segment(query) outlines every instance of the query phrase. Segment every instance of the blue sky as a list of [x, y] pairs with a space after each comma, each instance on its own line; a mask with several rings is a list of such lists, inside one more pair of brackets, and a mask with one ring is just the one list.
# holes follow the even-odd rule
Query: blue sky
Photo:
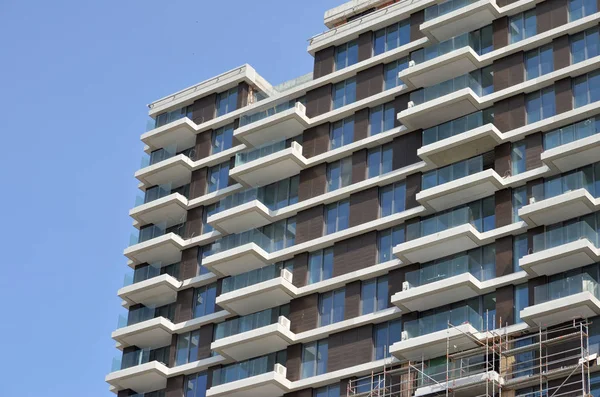
[[144, 132], [147, 118], [146, 103], [248, 62], [273, 85], [312, 71], [312, 58], [306, 51], [308, 37], [325, 30], [322, 20], [324, 10], [341, 4], [343, 0], [231, 0], [227, 2], [200, 0], [52, 0], [0, 0], [0, 107], [3, 115], [0, 126], [3, 154], [0, 158], [1, 204], [4, 226], [0, 234], [1, 261], [0, 294], [3, 310], [0, 322], [0, 349], [4, 353], [0, 366], [0, 396], [82, 397], [111, 396], [104, 378], [117, 351], [110, 336], [121, 312], [116, 292], [128, 267], [122, 254], [133, 228], [128, 213], [138, 193], [133, 175], [139, 165], [143, 147], [138, 137]]

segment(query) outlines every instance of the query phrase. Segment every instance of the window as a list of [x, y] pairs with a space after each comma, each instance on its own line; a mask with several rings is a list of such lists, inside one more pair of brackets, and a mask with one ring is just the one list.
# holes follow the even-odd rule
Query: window
[[325, 326], [344, 320], [345, 296], [345, 289], [343, 288], [334, 291], [324, 293], [319, 296], [318, 311], [319, 309], [319, 326]]
[[384, 91], [398, 86], [404, 83], [399, 79], [398, 75], [400, 72], [408, 67], [408, 57], [403, 57], [403, 58], [385, 65], [384, 70]]
[[363, 315], [376, 312], [384, 309], [388, 307], [388, 280], [387, 276], [380, 277], [362, 282], [361, 287], [361, 307], [362, 305], [361, 314]]
[[533, 9], [510, 17], [509, 24], [509, 29], [510, 43], [515, 43], [522, 40], [533, 36], [537, 33], [536, 22], [536, 9]]
[[374, 42], [373, 46], [374, 50], [374, 55], [378, 55], [410, 42], [410, 20], [404, 20], [399, 23], [391, 25], [386, 28], [376, 31], [374, 35]]
[[385, 230], [379, 232], [377, 237], [378, 239], [378, 263], [383, 263], [392, 260], [392, 253], [393, 247], [405, 241], [405, 231], [403, 226], [396, 227]]
[[511, 145], [511, 169], [512, 175], [518, 175], [526, 170], [526, 144], [524, 140], [520, 142], [516, 142]]
[[492, 330], [496, 328], [496, 299], [495, 292], [487, 294], [482, 297], [482, 314], [483, 324], [484, 329]]
[[303, 345], [301, 377], [302, 379], [326, 373], [328, 354], [328, 340], [326, 339], [325, 339]]
[[404, 181], [380, 188], [379, 193], [380, 217], [388, 216], [405, 210], [406, 205], [406, 186]]
[[599, 55], [600, 38], [599, 37], [599, 29], [596, 27], [577, 34], [570, 37], [571, 63], [574, 64]]
[[202, 215], [203, 219], [203, 225], [202, 232], [203, 234], [212, 232], [214, 229], [207, 221], [207, 219], [211, 216], [220, 212], [220, 208], [219, 203], [215, 203], [205, 207], [205, 210], [204, 210]]
[[352, 163], [352, 157], [349, 157], [327, 164], [327, 191], [333, 191], [339, 188], [344, 187], [349, 185], [351, 181]]
[[369, 129], [370, 136], [375, 135], [385, 131], [391, 130], [394, 126], [396, 115], [395, 108], [392, 103], [388, 103], [383, 105], [377, 106], [370, 110]]
[[551, 72], [554, 70], [553, 61], [553, 48], [552, 43], [535, 49], [526, 53], [525, 56], [525, 60], [526, 80], [533, 79]]
[[336, 71], [352, 65], [358, 62], [358, 44], [356, 39], [352, 41], [344, 44], [335, 48], [335, 63]]
[[374, 343], [374, 359], [378, 360], [390, 357], [389, 348], [396, 342], [400, 341], [401, 333], [401, 320], [400, 319], [381, 324], [374, 325], [373, 337]]
[[195, 289], [194, 296], [193, 308], [194, 312], [194, 318], [202, 317], [203, 316], [214, 313], [215, 309], [216, 291], [216, 284], [214, 283], [207, 286], [200, 287]]
[[175, 362], [176, 366], [196, 361], [198, 360], [198, 349], [200, 341], [200, 330], [194, 331], [178, 335], [177, 340], [177, 346]]
[[493, 153], [489, 152], [487, 153], [440, 168], [422, 174], [422, 190], [424, 190], [440, 185], [480, 172], [489, 167], [493, 157]]
[[308, 280], [308, 284], [312, 284], [321, 281], [326, 280], [332, 277], [333, 269], [333, 260], [334, 256], [333, 252], [333, 248], [329, 248], [310, 253], [309, 257]]
[[232, 124], [219, 128], [213, 131], [212, 136], [212, 154], [215, 154], [231, 148], [232, 147], [232, 143], [234, 127]]
[[573, 124], [548, 132], [544, 136], [544, 150], [548, 150], [583, 138], [597, 134], [600, 130], [600, 117], [589, 118]]
[[287, 353], [285, 349], [277, 352], [243, 361], [229, 364], [219, 368], [214, 368], [212, 372], [212, 387], [256, 376], [274, 371], [275, 364], [280, 364], [284, 365], [287, 361]]
[[[259, 229], [258, 229], [268, 241], [264, 241], [263, 249], [267, 249], [270, 253], [276, 251], [295, 245], [296, 225], [296, 217], [292, 217], [265, 226]], [[241, 240], [245, 240], [243, 236]], [[258, 236], [259, 240], [260, 236]]]
[[518, 272], [522, 270], [519, 265], [519, 259], [528, 254], [528, 243], [527, 234], [522, 234], [524, 235], [515, 236], [513, 242], [513, 272]]
[[484, 110], [473, 113], [424, 130], [422, 142], [423, 146], [439, 141], [476, 128], [489, 123], [493, 123], [494, 116], [492, 107]]
[[336, 122], [332, 124], [330, 135], [330, 150], [338, 148], [353, 142], [354, 134], [354, 117], [352, 116]]
[[600, 71], [596, 71], [583, 76], [578, 77], [573, 80], [573, 84], [574, 106], [577, 108], [599, 100], [600, 98]]
[[343, 230], [348, 229], [349, 219], [349, 214], [350, 210], [349, 205], [349, 200], [344, 200], [339, 202], [328, 205], [325, 209], [325, 234], [329, 234]]
[[344, 106], [355, 102], [356, 98], [356, 78], [351, 78], [339, 83], [338, 83], [333, 86], [333, 92], [332, 96], [333, 104], [333, 109], [337, 109]]
[[384, 174], [392, 171], [393, 165], [393, 148], [391, 144], [388, 144], [371, 149], [369, 149], [368, 154], [367, 164], [368, 172], [368, 178], [370, 178]]
[[185, 117], [192, 119], [192, 105], [184, 107], [168, 112], [163, 113], [157, 116], [155, 120], [155, 128], [162, 126]]
[[541, 90], [526, 95], [525, 100], [527, 119], [528, 124], [542, 120], [555, 115], [555, 100], [554, 87], [548, 87]]
[[299, 176], [297, 175], [290, 178], [279, 181], [259, 188], [255, 196], [264, 204], [272, 210], [276, 210], [294, 204], [298, 202], [298, 194]]
[[229, 162], [226, 162], [213, 167], [209, 168], [208, 177], [208, 192], [210, 193], [220, 189], [223, 189], [228, 186], [229, 168]]
[[521, 219], [518, 214], [519, 209], [527, 204], [527, 188], [524, 186], [517, 188], [513, 189], [512, 207], [513, 211], [513, 223], [521, 221]]
[[[523, 322], [520, 317], [520, 312], [529, 305], [529, 301], [528, 284], [526, 283], [515, 286], [514, 293], [514, 312], [515, 324]], [[499, 326], [503, 326], [500, 323]]]
[[201, 372], [186, 377], [185, 386], [185, 397], [205, 397], [207, 388], [207, 376], [206, 372]]
[[574, 21], [597, 12], [597, 4], [595, 0], [569, 0], [569, 21]]
[[337, 383], [336, 385], [332, 385], [321, 387], [317, 389], [315, 389], [313, 393], [313, 397], [339, 397], [340, 395], [340, 387]]
[[202, 261], [204, 249], [203, 247], [199, 247], [197, 257], [197, 268], [196, 275], [202, 275], [210, 273], [210, 272], [207, 268], [202, 265]]
[[217, 112], [217, 116], [221, 116], [233, 111], [237, 109], [237, 103], [238, 91], [237, 87], [229, 90], [223, 93], [218, 94], [216, 100]]

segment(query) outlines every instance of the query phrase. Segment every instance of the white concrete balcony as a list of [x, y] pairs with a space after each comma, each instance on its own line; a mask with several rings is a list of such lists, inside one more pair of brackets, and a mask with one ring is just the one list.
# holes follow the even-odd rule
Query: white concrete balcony
[[401, 260], [403, 264], [418, 263], [424, 263], [436, 259], [462, 252], [475, 248], [484, 244], [480, 234], [473, 225], [467, 223], [443, 231], [422, 237], [399, 244], [393, 248], [393, 254]]
[[183, 154], [179, 154], [136, 171], [135, 176], [138, 180], [146, 186], [155, 186], [169, 183], [174, 187], [184, 185], [190, 183], [194, 162], [187, 156]]
[[[283, 316], [279, 316], [276, 323], [257, 328], [244, 332], [215, 340], [211, 345], [211, 349], [223, 356], [228, 357], [236, 361], [242, 361], [250, 358], [277, 352], [277, 351], [284, 350], [290, 345], [294, 343], [294, 335], [290, 330], [290, 320]], [[238, 319], [234, 319], [224, 323], [219, 324], [218, 327], [225, 326], [230, 322], [234, 322]]]
[[138, 225], [153, 224], [160, 224], [164, 223], [167, 228], [181, 223], [186, 218], [188, 205], [188, 199], [179, 193], [173, 193], [166, 196], [135, 207], [128, 214], [136, 221]]
[[268, 207], [258, 200], [251, 201], [225, 210], [208, 217], [207, 222], [217, 230], [225, 234], [229, 234], [238, 233], [247, 230], [262, 227], [275, 221]]
[[544, 151], [541, 155], [541, 160], [550, 167], [556, 171], [561, 172], [565, 172], [590, 164], [600, 161], [600, 134], [596, 134], [579, 140]]
[[566, 322], [575, 319], [584, 319], [594, 317], [600, 314], [600, 300], [598, 300], [598, 285], [590, 276], [584, 273], [576, 276], [554, 281], [549, 284], [535, 287], [534, 292], [534, 305], [527, 307], [520, 312], [520, 316], [525, 322], [531, 326], [542, 326], [546, 327]]
[[196, 140], [196, 124], [186, 117], [179, 119], [171, 122], [160, 127], [155, 128], [142, 135], [142, 141], [152, 149], [163, 148], [175, 145], [182, 148], [194, 147]]
[[447, 329], [445, 329], [419, 336], [411, 337], [407, 335], [407, 331], [403, 331], [402, 336], [402, 340], [393, 344], [390, 348], [390, 353], [397, 358], [401, 360], [419, 361], [446, 355], [447, 341], [449, 337], [450, 345], [460, 346], [461, 349], [473, 348], [478, 346], [475, 336], [479, 332], [472, 324], [466, 323]]
[[167, 274], [163, 274], [155, 277], [126, 286], [125, 286], [118, 291], [118, 296], [130, 305], [139, 304], [149, 307], [156, 307], [165, 305], [176, 301], [177, 296], [177, 292], [182, 283], [175, 278]]
[[[402, 310], [403, 313], [415, 311], [423, 311], [459, 301], [464, 300], [478, 296], [483, 293], [481, 282], [470, 273], [466, 272], [465, 273], [450, 277], [426, 284], [413, 286], [408, 281], [404, 283], [403, 290], [395, 294], [391, 298], [391, 302]], [[411, 277], [407, 273], [407, 280]]]
[[153, 348], [167, 346], [171, 343], [171, 339], [174, 327], [174, 325], [169, 319], [162, 317], [158, 317], [123, 327], [118, 329], [112, 333], [112, 338], [124, 347], [131, 346], [136, 346], [143, 349], [148, 348]]
[[397, 117], [400, 122], [409, 129], [428, 128], [445, 122], [484, 109], [477, 94], [470, 88], [464, 88], [448, 94], [416, 105], [411, 101], [408, 108], [398, 113]]
[[415, 88], [419, 88], [434, 85], [446, 81], [473, 71], [481, 67], [481, 63], [477, 53], [469, 46], [467, 45], [456, 49], [446, 54], [441, 55], [429, 60], [416, 64], [409, 63], [409, 67], [399, 72], [398, 77], [402, 82]]
[[[242, 316], [279, 306], [289, 303], [297, 294], [297, 289], [292, 283], [293, 276], [291, 272], [286, 269], [282, 269], [278, 277], [238, 289], [232, 290], [228, 292], [223, 292], [217, 297], [216, 302], [220, 307], [230, 312]], [[225, 290], [225, 281], [223, 288]]]
[[529, 274], [534, 276], [551, 275], [582, 267], [600, 261], [600, 250], [596, 247], [597, 241], [597, 234], [586, 222], [579, 222], [564, 226], [560, 229], [557, 229], [534, 236], [532, 253], [524, 256], [519, 260], [519, 266]]
[[287, 369], [280, 364], [275, 364], [273, 371], [240, 380], [211, 387], [206, 393], [206, 397], [215, 397], [219, 396], [228, 397], [281, 397], [291, 389], [291, 382], [286, 377]]
[[148, 263], [175, 263], [181, 260], [181, 252], [185, 244], [182, 237], [174, 233], [169, 233], [153, 238], [143, 242], [132, 245], [124, 250], [124, 255], [135, 264]]
[[550, 225], [573, 218], [589, 214], [596, 211], [597, 205], [597, 201], [584, 187], [561, 194], [557, 196], [539, 201], [532, 201], [527, 205], [519, 209], [518, 216], [531, 226]]
[[503, 138], [501, 133], [493, 124], [488, 123], [468, 131], [422, 146], [417, 152], [420, 158], [429, 164], [435, 167], [441, 167], [467, 159], [492, 150], [497, 146], [502, 143]]
[[310, 120], [306, 115], [306, 107], [301, 103], [297, 101], [292, 108], [282, 111], [266, 117], [260, 120], [243, 125], [234, 131], [234, 136], [244, 143], [248, 146], [258, 147], [272, 141], [291, 138], [301, 134], [310, 125]]
[[[222, 276], [232, 276], [236, 275], [264, 267], [270, 263], [268, 251], [270, 246], [270, 240], [258, 230], [254, 229], [239, 235], [230, 235], [221, 239], [217, 249], [203, 259], [203, 265], [213, 273]], [[245, 243], [238, 245], [240, 241], [248, 241]]]
[[423, 190], [416, 195], [417, 201], [423, 205], [436, 211], [442, 211], [469, 202], [487, 197], [499, 190], [503, 189], [504, 185], [501, 177], [492, 169], [488, 169], [450, 182], [449, 182]]
[[105, 381], [117, 390], [122, 390], [129, 389], [134, 390], [138, 393], [145, 393], [166, 388], [166, 385], [169, 372], [169, 368], [162, 363], [156, 361], [152, 361], [143, 364], [112, 372], [106, 376]]
[[425, 10], [425, 22], [420, 25], [420, 30], [428, 37], [436, 41], [441, 41], [449, 37], [453, 37], [465, 32], [468, 32], [479, 29], [490, 24], [499, 17], [501, 11], [494, 0], [480, 0], [442, 15], [430, 15], [435, 9], [430, 8]]
[[247, 186], [256, 187], [263, 186], [296, 175], [303, 169], [307, 167], [307, 160], [302, 154], [303, 147], [296, 142], [292, 142], [291, 147], [285, 149], [285, 141], [281, 141], [282, 149], [276, 148], [275, 151], [265, 156], [257, 155], [257, 158], [249, 161], [244, 157], [248, 153], [239, 153], [236, 157], [236, 165], [230, 172], [230, 176], [239, 182]]

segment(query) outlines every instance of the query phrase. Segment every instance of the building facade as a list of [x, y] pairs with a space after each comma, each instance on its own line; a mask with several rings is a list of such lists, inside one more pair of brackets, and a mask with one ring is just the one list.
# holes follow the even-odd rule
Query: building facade
[[149, 104], [151, 124], [142, 136], [147, 160], [135, 174], [143, 194], [130, 214], [138, 231], [124, 253], [132, 272], [118, 293], [127, 312], [112, 335], [120, 352], [106, 381], [117, 396], [178, 397], [522, 396], [600, 396], [600, 316], [600, 71], [599, 0], [354, 0], [324, 13], [327, 31], [310, 39], [308, 51], [314, 58], [313, 72], [274, 87], [248, 64]]

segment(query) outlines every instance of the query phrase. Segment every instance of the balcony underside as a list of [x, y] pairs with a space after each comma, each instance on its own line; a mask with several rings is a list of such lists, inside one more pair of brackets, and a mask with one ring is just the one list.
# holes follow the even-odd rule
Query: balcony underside
[[479, 296], [482, 292], [479, 281], [474, 276], [469, 273], [462, 274], [417, 287], [413, 287], [407, 290], [399, 292], [392, 296], [391, 302], [401, 309], [403, 313], [415, 311], [423, 311], [442, 306], [451, 303]]
[[477, 54], [469, 47], [464, 47], [445, 54], [406, 69], [399, 73], [400, 80], [411, 85], [415, 88], [428, 87], [446, 81], [473, 71], [480, 67], [480, 63], [477, 58]]
[[600, 161], [600, 133], [592, 136], [582, 139], [542, 152], [541, 156], [541, 160], [550, 167], [561, 172], [565, 172], [590, 164]]
[[[489, 382], [494, 382], [498, 383], [500, 381], [500, 377], [498, 373], [493, 371], [469, 375], [465, 375], [455, 380], [451, 380], [449, 388], [452, 390], [452, 397], [461, 397], [484, 396], [486, 395], [486, 384]], [[429, 386], [419, 387], [415, 392], [415, 397], [424, 396], [445, 395], [446, 387], [446, 382], [444, 381]], [[488, 391], [492, 388], [488, 383]]]
[[266, 309], [283, 305], [289, 303], [296, 295], [296, 289], [291, 282], [282, 277], [280, 277], [270, 280], [227, 293], [221, 294], [217, 299], [216, 303], [222, 308], [230, 312], [235, 313], [241, 316], [261, 311]]
[[171, 342], [172, 333], [171, 329], [173, 325], [169, 320], [162, 317], [159, 317], [121, 328], [112, 333], [112, 338], [118, 342], [124, 347], [131, 346], [136, 346], [140, 348], [155, 348], [164, 346], [168, 346]]
[[193, 163], [187, 156], [180, 154], [144, 168], [135, 173], [135, 177], [147, 187], [155, 186], [170, 183], [172, 188], [174, 188], [188, 184], [191, 180], [192, 171], [193, 167]]
[[584, 319], [594, 317], [600, 314], [600, 301], [589, 292], [586, 291], [532, 306], [527, 307], [521, 311], [521, 319], [531, 326], [542, 326], [546, 327], [562, 323], [567, 322], [573, 319]]
[[531, 226], [550, 225], [570, 219], [589, 214], [596, 210], [596, 200], [584, 189], [577, 189], [551, 198], [529, 204], [519, 209], [518, 216]]
[[419, 192], [416, 196], [417, 201], [426, 207], [431, 208], [436, 211], [441, 211], [458, 206], [462, 204], [487, 197], [504, 187], [499, 175], [493, 170], [490, 169], [471, 175], [437, 186]]
[[106, 381], [112, 386], [119, 390], [131, 389], [138, 393], [147, 393], [152, 391], [164, 389], [166, 386], [167, 380], [168, 368], [163, 364], [156, 361], [143, 364], [111, 373], [106, 377]]
[[390, 353], [397, 358], [401, 360], [419, 361], [446, 355], [447, 349], [447, 337], [450, 341], [450, 345], [463, 349], [475, 348], [478, 345], [472, 336], [478, 331], [470, 324], [463, 324], [446, 330], [446, 329], [421, 336], [416, 337], [403, 341], [394, 343], [390, 348]]
[[437, 167], [441, 167], [461, 161], [487, 152], [493, 149], [502, 142], [501, 132], [492, 124], [487, 124], [474, 129], [439, 141], [422, 147], [418, 150], [418, 154], [424, 161]]
[[142, 141], [151, 148], [151, 150], [168, 147], [176, 143], [178, 151], [194, 146], [196, 141], [196, 134], [195, 123], [186, 117], [154, 129], [142, 135]]
[[233, 382], [211, 387], [206, 394], [207, 397], [215, 397], [219, 396], [228, 397], [282, 397], [285, 393], [289, 391], [290, 383], [285, 376], [285, 370], [282, 375], [274, 371], [268, 373]]
[[187, 199], [179, 193], [175, 193], [136, 207], [130, 211], [130, 216], [135, 219], [138, 225], [155, 224], [160, 224], [166, 221], [166, 227], [170, 227], [182, 223], [187, 215]]
[[487, 0], [483, 0], [435, 18], [420, 25], [420, 30], [428, 37], [441, 42], [449, 38], [454, 37], [466, 32], [470, 32], [491, 24], [493, 20], [497, 18], [499, 14], [494, 2]]
[[149, 307], [156, 307], [165, 305], [176, 301], [178, 288], [182, 282], [169, 275], [165, 274], [146, 280], [121, 288], [118, 293], [119, 297], [127, 302], [131, 305], [138, 304], [142, 304]]
[[242, 361], [250, 358], [268, 354], [287, 349], [289, 345], [293, 344], [293, 335], [288, 329], [277, 323], [225, 338], [219, 339], [211, 344], [211, 349], [223, 356], [228, 357], [236, 361]]
[[261, 227], [274, 222], [274, 220], [271, 216], [268, 208], [257, 199], [252, 201], [218, 213], [209, 217], [207, 221], [209, 224], [222, 233], [229, 234], [239, 233], [244, 231]]
[[520, 267], [528, 273], [534, 276], [551, 275], [561, 273], [600, 261], [600, 257], [598, 255], [598, 251], [588, 239], [581, 239], [576, 241], [524, 256], [519, 261]]
[[136, 264], [147, 263], [155, 263], [160, 262], [169, 264], [179, 262], [181, 258], [181, 251], [183, 248], [183, 240], [180, 236], [170, 233], [134, 245], [129, 247], [124, 251], [124, 255], [130, 259]]
[[270, 142], [278, 141], [291, 138], [300, 135], [309, 125], [310, 121], [303, 111], [304, 107], [297, 103], [295, 107], [241, 127], [234, 131], [234, 136], [247, 145], [253, 147], [258, 147]]
[[299, 174], [300, 171], [306, 167], [307, 162], [302, 153], [302, 146], [298, 145], [294, 146], [236, 167], [231, 170], [230, 175], [232, 178], [246, 186], [255, 187], [264, 186], [290, 177]]
[[267, 257], [267, 253], [257, 245], [253, 243], [250, 243], [211, 255], [205, 258], [203, 262], [204, 266], [214, 273], [221, 276], [231, 276], [244, 273], [261, 268], [269, 264]]

